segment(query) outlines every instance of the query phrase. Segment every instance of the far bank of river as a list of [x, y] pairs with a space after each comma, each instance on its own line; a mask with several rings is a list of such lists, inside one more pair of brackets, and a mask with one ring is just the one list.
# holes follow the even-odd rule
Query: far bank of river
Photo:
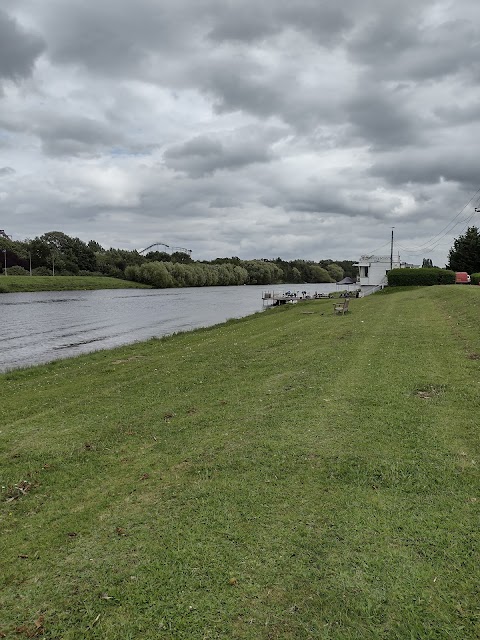
[[142, 340], [220, 323], [232, 318], [243, 317], [262, 310], [262, 291], [306, 290], [310, 295], [316, 291], [328, 293], [336, 290], [336, 284], [284, 284], [286, 285], [214, 287], [143, 290], [136, 289], [21, 293], [1, 294], [0, 299], [1, 318], [0, 327], [0, 372], [82, 354], [96, 350], [114, 347]]

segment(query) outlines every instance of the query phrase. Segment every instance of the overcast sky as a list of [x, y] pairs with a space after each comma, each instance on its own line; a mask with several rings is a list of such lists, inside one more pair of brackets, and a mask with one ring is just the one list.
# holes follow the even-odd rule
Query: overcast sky
[[480, 225], [477, 196], [461, 211], [479, 188], [480, 93], [480, 2], [469, 0], [191, 0], [2, 0], [0, 7], [0, 227], [19, 240], [55, 229], [108, 246], [141, 249], [155, 241], [191, 249], [194, 260], [223, 256], [320, 259], [356, 259], [365, 253], [389, 254], [391, 227], [395, 227], [396, 250], [409, 262], [420, 263], [425, 256], [443, 267], [453, 240], [470, 224]]

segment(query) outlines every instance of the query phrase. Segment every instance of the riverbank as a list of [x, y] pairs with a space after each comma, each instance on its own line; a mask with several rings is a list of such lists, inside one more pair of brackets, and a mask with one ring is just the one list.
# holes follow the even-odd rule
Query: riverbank
[[130, 281], [107, 277], [69, 276], [0, 276], [0, 293], [28, 292], [45, 291], [63, 291], [88, 290], [138, 288], [150, 288], [149, 286]]
[[333, 317], [331, 301], [313, 301], [272, 310], [215, 327], [1, 375], [2, 445], [0, 520], [0, 632], [15, 638], [15, 629], [45, 631], [45, 637], [115, 639], [120, 637], [163, 638], [334, 639], [431, 637], [463, 640], [479, 637], [478, 583], [479, 449], [477, 418], [480, 377], [480, 337], [476, 329], [480, 305], [478, 288], [440, 286], [350, 301], [349, 315]]

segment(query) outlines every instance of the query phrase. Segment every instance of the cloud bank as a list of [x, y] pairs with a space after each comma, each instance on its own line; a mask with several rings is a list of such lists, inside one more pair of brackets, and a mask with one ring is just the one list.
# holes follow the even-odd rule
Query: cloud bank
[[186, 0], [64, 1], [5, 0], [0, 13], [0, 226], [19, 239], [56, 229], [110, 246], [139, 249], [155, 241], [192, 248], [194, 259], [210, 259], [218, 256], [355, 259], [374, 250], [388, 251], [391, 226], [402, 258], [419, 264], [425, 256], [442, 266], [454, 238], [477, 221], [474, 211], [475, 200], [449, 225], [479, 187], [476, 141], [480, 126], [479, 76], [480, 6], [473, 0], [442, 1], [334, 0], [263, 1]]

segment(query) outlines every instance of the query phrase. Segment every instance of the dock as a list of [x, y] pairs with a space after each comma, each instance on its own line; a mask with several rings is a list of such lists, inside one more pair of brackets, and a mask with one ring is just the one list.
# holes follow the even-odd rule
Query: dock
[[305, 291], [301, 292], [289, 292], [291, 291], [283, 292], [267, 291], [262, 293], [263, 306], [278, 306], [286, 304], [295, 304], [299, 302], [308, 300], [325, 299], [333, 298], [334, 294], [322, 293], [317, 293], [311, 294]]

